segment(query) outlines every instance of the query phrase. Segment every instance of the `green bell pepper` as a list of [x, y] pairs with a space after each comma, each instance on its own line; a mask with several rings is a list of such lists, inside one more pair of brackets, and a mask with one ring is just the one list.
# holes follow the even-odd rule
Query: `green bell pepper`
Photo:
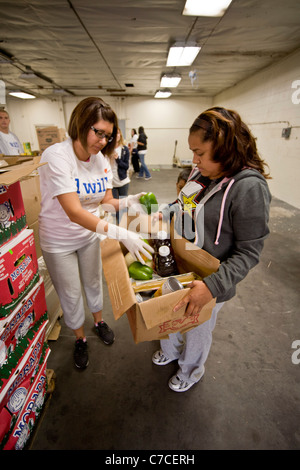
[[130, 277], [136, 280], [147, 280], [152, 279], [153, 269], [147, 265], [145, 265], [137, 261], [134, 261], [128, 268], [128, 270]]
[[157, 200], [155, 196], [152, 192], [149, 192], [141, 196], [139, 200], [141, 204], [145, 207], [146, 211], [150, 216], [151, 212], [157, 212], [158, 208], [158, 204]]

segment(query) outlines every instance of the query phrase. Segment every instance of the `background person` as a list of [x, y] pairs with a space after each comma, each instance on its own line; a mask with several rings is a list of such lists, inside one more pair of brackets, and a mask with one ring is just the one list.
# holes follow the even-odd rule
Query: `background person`
[[137, 145], [138, 136], [136, 131], [135, 129], [131, 129], [131, 137], [130, 141], [128, 145], [131, 155], [131, 162], [133, 167], [134, 173], [137, 175], [139, 173], [140, 167], [138, 154]]
[[[119, 199], [127, 196], [129, 187], [130, 179], [128, 175], [129, 161], [129, 148], [125, 145], [122, 133], [120, 129], [118, 129], [117, 134], [115, 151], [114, 151], [110, 160], [112, 169], [113, 177], [112, 183], [113, 185], [112, 193], [114, 198]], [[119, 221], [119, 213], [117, 210], [117, 221]]]
[[148, 180], [152, 178], [148, 168], [145, 162], [145, 159], [147, 151], [147, 135], [145, 134], [144, 127], [140, 126], [138, 130], [139, 134], [138, 136], [137, 147], [140, 164], [140, 168], [138, 176], [138, 178], [143, 178], [144, 174], [145, 176], [145, 180]]
[[22, 145], [17, 136], [9, 130], [10, 122], [10, 118], [8, 112], [0, 108], [0, 154], [9, 155], [15, 155], [24, 154], [24, 150]]
[[182, 190], [186, 183], [190, 174], [191, 174], [191, 168], [184, 168], [179, 174], [177, 179], [176, 186], [177, 196], [179, 195], [181, 190]]
[[40, 162], [48, 162], [40, 168], [41, 208], [39, 218], [39, 229], [40, 243], [45, 261], [54, 286], [58, 294], [63, 312], [66, 325], [73, 330], [76, 338], [74, 356], [75, 365], [79, 368], [85, 368], [88, 363], [87, 343], [84, 328], [85, 314], [81, 286], [85, 292], [88, 306], [93, 315], [96, 331], [105, 344], [111, 344], [114, 340], [114, 333], [102, 319], [103, 300], [102, 283], [102, 269], [99, 238], [97, 234], [120, 240], [135, 258], [143, 263], [142, 254], [151, 259], [149, 247], [138, 235], [99, 218], [99, 203], [106, 210], [111, 212], [138, 203], [140, 195], [131, 195], [121, 200], [112, 198], [112, 174], [109, 160], [104, 153], [110, 157], [115, 148], [118, 125], [117, 117], [111, 107], [99, 98], [90, 97], [81, 101], [72, 112], [68, 128], [69, 137], [66, 141], [52, 145], [44, 151]]
[[195, 207], [192, 214], [195, 224], [195, 244], [220, 260], [220, 266], [217, 272], [206, 277], [201, 281], [191, 282], [189, 292], [174, 308], [174, 312], [186, 306], [186, 315], [196, 315], [211, 299], [216, 298], [216, 305], [209, 320], [182, 335], [178, 333], [170, 335], [168, 340], [161, 340], [161, 349], [153, 355], [152, 360], [156, 365], [165, 365], [174, 360], [178, 360], [178, 372], [169, 381], [169, 387], [176, 392], [184, 392], [200, 380], [204, 373], [204, 366], [210, 350], [213, 330], [215, 326], [218, 312], [224, 303], [235, 295], [237, 283], [244, 279], [250, 270], [258, 263], [265, 239], [269, 233], [268, 222], [271, 197], [266, 180], [269, 176], [265, 171], [265, 164], [257, 152], [255, 140], [247, 126], [242, 121], [238, 113], [224, 108], [216, 107], [203, 112], [194, 122], [190, 130], [188, 141], [193, 155], [193, 162], [196, 166], [179, 196], [177, 207], [175, 224], [177, 232], [181, 230], [182, 216], [185, 208], [183, 195], [189, 197]]

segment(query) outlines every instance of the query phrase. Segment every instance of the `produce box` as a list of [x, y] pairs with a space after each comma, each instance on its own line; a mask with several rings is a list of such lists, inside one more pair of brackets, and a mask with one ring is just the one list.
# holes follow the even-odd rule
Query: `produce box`
[[[32, 382], [32, 378], [36, 375], [43, 352], [48, 347], [45, 341], [45, 333], [48, 320], [42, 316], [40, 321], [31, 329], [18, 345], [13, 353], [9, 356], [8, 360], [0, 369], [0, 442], [2, 442], [4, 437], [10, 429], [12, 416], [19, 411], [19, 406], [27, 394]], [[18, 389], [19, 391], [15, 394]]]
[[24, 229], [19, 235], [9, 242], [0, 247], [0, 289], [1, 293], [0, 310], [0, 318], [10, 315], [17, 306], [18, 303], [26, 296], [33, 286], [39, 279], [38, 265], [33, 230], [29, 229]]
[[9, 186], [0, 184], [0, 246], [8, 242], [20, 233], [27, 225], [25, 212], [21, 190], [19, 181]]
[[35, 371], [31, 377], [27, 377], [13, 393], [10, 398], [3, 412], [3, 424], [6, 417], [5, 433], [3, 436], [0, 447], [5, 450], [22, 450], [26, 444], [30, 436], [43, 407], [47, 390], [47, 378], [46, 374], [47, 360], [50, 353], [50, 348], [46, 345], [44, 345], [39, 363]]
[[48, 127], [40, 127], [36, 128], [36, 131], [39, 144], [40, 151], [42, 152], [47, 148], [53, 144], [61, 142], [66, 139], [66, 131], [55, 126], [50, 126]]
[[16, 307], [16, 308], [8, 317], [0, 318], [0, 367], [5, 363], [8, 357], [15, 349], [17, 345], [21, 340], [22, 338], [26, 336], [29, 330], [41, 317], [47, 313], [47, 308], [45, 296], [45, 291], [43, 279], [41, 277], [39, 280], [31, 290]]
[[[193, 316], [185, 317], [185, 307], [174, 313], [172, 308], [188, 293], [189, 287], [171, 293], [140, 302], [137, 301], [135, 286], [129, 276], [124, 254], [124, 249], [117, 240], [105, 239], [101, 241], [101, 247], [103, 270], [106, 280], [114, 316], [116, 320], [126, 313], [135, 343], [168, 338], [169, 334], [177, 332], [185, 332], [209, 319], [216, 301], [214, 299], [204, 306], [200, 313]], [[193, 273], [202, 278], [218, 270], [219, 261], [208, 253], [185, 240], [175, 233], [172, 226], [171, 235], [172, 245], [179, 273]], [[141, 234], [145, 235], [145, 231], [153, 228], [149, 216], [139, 217], [139, 221], [128, 217], [125, 224], [132, 230], [134, 225], [141, 228]], [[152, 229], [151, 236], [155, 236]], [[122, 219], [121, 224], [125, 226]]]

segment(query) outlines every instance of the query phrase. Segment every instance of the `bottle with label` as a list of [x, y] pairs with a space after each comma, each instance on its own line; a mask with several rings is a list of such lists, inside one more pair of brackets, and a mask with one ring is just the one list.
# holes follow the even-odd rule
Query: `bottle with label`
[[155, 263], [155, 269], [158, 275], [162, 277], [171, 276], [177, 273], [177, 269], [176, 262], [174, 258], [173, 252], [170, 239], [167, 238], [167, 233], [164, 231], [162, 231], [157, 233], [157, 238], [154, 243], [155, 255], [154, 259]]

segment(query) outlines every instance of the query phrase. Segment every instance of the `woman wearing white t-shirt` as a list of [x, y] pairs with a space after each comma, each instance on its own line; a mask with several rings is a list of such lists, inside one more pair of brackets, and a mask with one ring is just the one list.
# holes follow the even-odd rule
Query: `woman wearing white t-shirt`
[[137, 176], [138, 172], [139, 174], [140, 166], [137, 147], [138, 136], [136, 131], [133, 127], [133, 129], [131, 129], [131, 138], [128, 146], [131, 154], [131, 161], [133, 168], [134, 172]]
[[83, 326], [85, 317], [84, 306], [81, 290], [81, 282], [85, 292], [88, 306], [94, 317], [95, 327], [101, 339], [108, 345], [114, 341], [114, 333], [102, 319], [103, 298], [102, 287], [102, 269], [98, 234], [121, 241], [126, 247], [139, 261], [143, 262], [142, 254], [151, 259], [149, 252], [153, 251], [138, 235], [99, 218], [99, 203], [109, 211], [122, 209], [138, 203], [140, 194], [128, 196], [122, 199], [114, 199], [112, 195], [112, 175], [109, 159], [103, 155], [111, 156], [115, 148], [118, 122], [114, 111], [100, 98], [90, 97], [81, 101], [72, 112], [68, 129], [69, 138], [65, 141], [51, 146], [44, 151], [40, 162], [48, 163], [40, 167], [41, 207], [39, 218], [39, 227], [40, 243], [45, 261], [54, 286], [58, 294], [64, 315], [66, 325], [74, 331], [76, 338], [74, 355], [75, 365], [79, 368], [85, 368], [88, 363], [87, 344]]

